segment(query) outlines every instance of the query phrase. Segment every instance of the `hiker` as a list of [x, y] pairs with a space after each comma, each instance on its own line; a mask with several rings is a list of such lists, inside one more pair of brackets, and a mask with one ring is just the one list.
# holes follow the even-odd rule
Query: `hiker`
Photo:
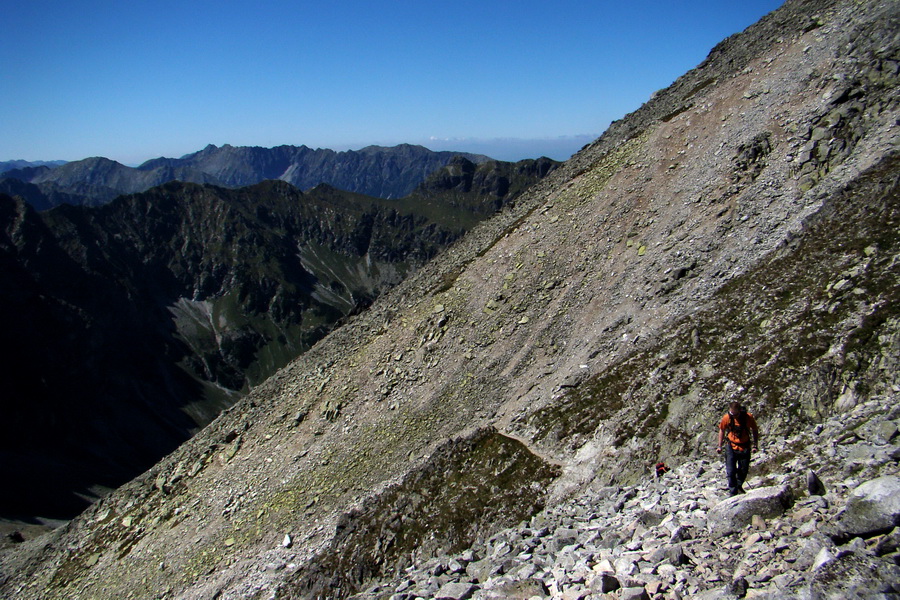
[[731, 496], [745, 493], [742, 486], [748, 474], [751, 456], [751, 432], [753, 437], [753, 449], [758, 451], [759, 443], [759, 434], [757, 425], [753, 415], [745, 411], [740, 402], [732, 402], [729, 407], [729, 411], [722, 418], [719, 424], [718, 443], [716, 453], [722, 453], [723, 442], [727, 441], [726, 449], [726, 472], [729, 490]]

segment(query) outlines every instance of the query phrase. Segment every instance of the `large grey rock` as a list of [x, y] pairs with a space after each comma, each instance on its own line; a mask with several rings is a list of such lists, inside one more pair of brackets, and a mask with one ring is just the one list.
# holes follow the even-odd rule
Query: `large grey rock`
[[711, 535], [725, 535], [739, 530], [750, 524], [755, 514], [767, 519], [782, 515], [785, 511], [793, 505], [793, 496], [788, 486], [772, 486], [753, 490], [743, 495], [735, 496], [721, 502], [709, 511], [707, 518], [707, 527]]
[[590, 588], [601, 593], [608, 593], [616, 590], [621, 587], [620, 583], [616, 577], [608, 573], [602, 573], [590, 579], [592, 580], [588, 583]]
[[850, 496], [836, 526], [836, 533], [841, 537], [865, 537], [888, 531], [900, 524], [900, 477], [892, 476], [885, 476], [865, 482], [857, 487]]
[[813, 534], [803, 542], [797, 550], [794, 556], [794, 567], [799, 570], [805, 570], [811, 567], [815, 562], [821, 550], [826, 549], [832, 550], [835, 546], [834, 542], [827, 536], [820, 534]]
[[500, 570], [498, 564], [488, 559], [483, 560], [470, 563], [466, 566], [466, 572], [468, 576], [481, 583], [483, 583], [488, 580], [491, 576], [498, 574]]
[[619, 596], [620, 600], [649, 600], [649, 596], [644, 587], [630, 587], [626, 588], [622, 588], [619, 592]]
[[436, 599], [453, 600], [466, 600], [471, 597], [478, 587], [468, 583], [448, 583], [442, 586], [435, 596]]

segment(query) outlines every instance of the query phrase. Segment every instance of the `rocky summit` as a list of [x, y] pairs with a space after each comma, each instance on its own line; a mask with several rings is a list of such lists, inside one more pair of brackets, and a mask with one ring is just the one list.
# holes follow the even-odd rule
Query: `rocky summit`
[[[899, 205], [900, 8], [892, 1], [791, 0], [755, 25], [715, 46], [707, 58], [518, 198], [262, 384], [158, 464], [53, 533], [8, 544], [0, 557], [0, 594], [15, 598], [607, 598], [896, 598], [900, 593], [897, 560], [898, 394], [900, 390]], [[744, 495], [726, 498], [723, 468], [713, 452], [717, 423], [731, 401], [742, 401], [756, 417], [764, 436]], [[657, 480], [649, 473], [661, 461], [671, 469]]]

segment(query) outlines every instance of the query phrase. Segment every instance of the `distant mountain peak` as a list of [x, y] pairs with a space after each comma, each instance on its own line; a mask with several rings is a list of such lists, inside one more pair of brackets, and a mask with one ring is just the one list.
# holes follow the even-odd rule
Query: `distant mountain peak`
[[326, 183], [338, 189], [383, 198], [399, 198], [407, 195], [430, 174], [438, 170], [460, 154], [477, 163], [488, 161], [489, 157], [467, 153], [435, 152], [419, 145], [401, 144], [393, 147], [369, 146], [357, 151], [349, 150], [338, 152], [328, 149], [312, 150], [306, 146], [281, 145], [273, 148], [208, 144], [202, 150], [176, 158], [161, 157], [148, 160], [134, 169], [104, 157], [93, 157], [69, 163], [50, 172], [18, 172], [9, 176], [37, 185], [46, 197], [34, 200], [37, 205], [53, 204], [48, 194], [65, 194], [66, 201], [89, 204], [103, 204], [119, 195], [143, 191], [173, 179], [231, 187], [241, 187], [272, 179], [282, 179], [301, 189], [310, 189], [321, 183]]
[[42, 167], [53, 168], [66, 164], [67, 161], [56, 160], [50, 161], [29, 161], [16, 159], [18, 160], [0, 161], [0, 177], [4, 173], [9, 171], [21, 169]]

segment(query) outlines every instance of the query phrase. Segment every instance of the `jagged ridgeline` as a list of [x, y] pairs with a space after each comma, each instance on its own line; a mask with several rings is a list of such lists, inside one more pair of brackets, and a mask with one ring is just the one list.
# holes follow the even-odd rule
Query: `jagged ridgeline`
[[[717, 45], [705, 60], [496, 214], [260, 385], [168, 457], [51, 534], [0, 554], [5, 579], [0, 591], [21, 598], [161, 596], [165, 598], [486, 598], [546, 596], [583, 598], [610, 592], [612, 568], [619, 598], [732, 597], [720, 589], [745, 568], [742, 594], [760, 597], [847, 597], [851, 586], [862, 597], [897, 587], [898, 530], [876, 541], [826, 537], [825, 525], [853, 491], [878, 476], [897, 477], [897, 399], [900, 392], [898, 284], [898, 147], [900, 143], [900, 5], [890, 1], [791, 0], [755, 25]], [[755, 540], [705, 527], [724, 499], [724, 472], [710, 473], [717, 424], [731, 399], [743, 402], [757, 417], [769, 455], [751, 471], [809, 503], [755, 521]], [[825, 497], [807, 497], [804, 457], [818, 455]], [[670, 464], [676, 486], [643, 482], [658, 460]], [[814, 542], [805, 551], [835, 550], [821, 561], [791, 554], [800, 544], [798, 523]], [[617, 515], [569, 511], [579, 497]], [[751, 558], [769, 574], [745, 572]]]
[[321, 185], [305, 193], [284, 182], [270, 181], [237, 190], [175, 182], [95, 208], [65, 206], [38, 214], [20, 200], [0, 196], [5, 235], [2, 244], [2, 344], [9, 359], [1, 366], [5, 388], [3, 418], [10, 431], [4, 439], [0, 478], [16, 482], [16, 493], [5, 495], [0, 503], [2, 516], [70, 518], [85, 507], [85, 499], [135, 476], [178, 445], [248, 390], [319, 340], [341, 320], [367, 307], [378, 296], [557, 166], [551, 160], [475, 164], [461, 156], [404, 199], [382, 200]]
[[478, 164], [490, 161], [489, 157], [469, 153], [435, 152], [421, 146], [402, 144], [394, 147], [370, 146], [357, 151], [338, 152], [328, 149], [311, 149], [305, 146], [279, 146], [274, 148], [221, 146], [210, 145], [200, 151], [178, 158], [158, 158], [149, 160], [137, 167], [130, 167], [102, 157], [94, 157], [62, 164], [15, 166], [0, 174], [0, 193], [20, 195], [40, 211], [64, 203], [79, 205], [102, 205], [123, 194], [140, 192], [173, 180], [237, 188], [272, 179], [284, 180], [305, 191], [323, 183], [340, 189], [382, 198], [401, 198], [409, 194], [429, 175], [459, 156]]

